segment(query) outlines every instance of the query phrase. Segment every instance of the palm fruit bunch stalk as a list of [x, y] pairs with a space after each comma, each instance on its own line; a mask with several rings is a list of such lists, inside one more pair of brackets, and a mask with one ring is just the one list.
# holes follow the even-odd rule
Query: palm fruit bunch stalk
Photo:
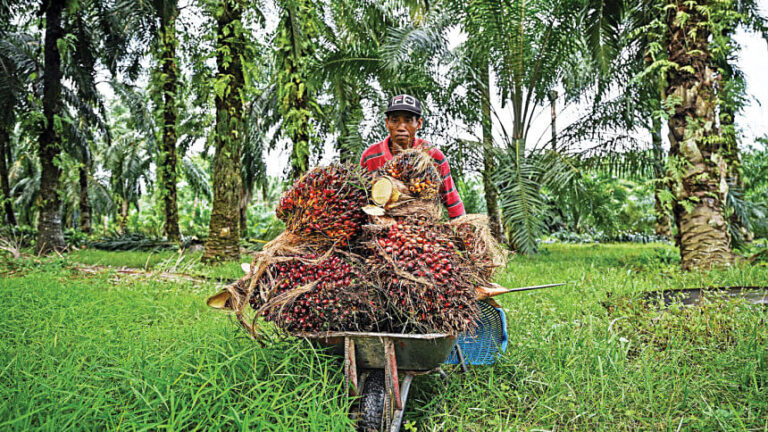
[[[380, 292], [365, 280], [362, 274], [360, 262], [353, 257], [333, 253], [324, 255], [310, 254], [293, 257], [288, 260], [274, 263], [267, 270], [267, 276], [260, 281], [259, 291], [250, 298], [252, 308], [257, 309], [257, 314], [274, 323], [289, 333], [298, 333], [332, 331], [375, 331], [386, 305]], [[267, 293], [263, 297], [259, 293]]]
[[410, 149], [403, 152], [385, 163], [381, 170], [384, 174], [404, 183], [412, 196], [426, 200], [431, 200], [437, 197], [440, 184], [440, 177], [434, 166], [434, 162], [425, 149], [417, 148], [419, 149]]
[[410, 219], [385, 226], [368, 226], [371, 236], [369, 244], [372, 253], [367, 259], [366, 266], [374, 276], [374, 283], [384, 289], [389, 303], [388, 312], [392, 321], [390, 331], [407, 332], [437, 332], [455, 334], [473, 330], [477, 311], [474, 301], [475, 293], [472, 275], [472, 263], [458, 252], [450, 235], [451, 231], [443, 225], [430, 223], [427, 219]]
[[289, 190], [283, 194], [276, 210], [277, 217], [285, 223], [288, 231], [306, 238], [324, 239], [337, 244], [342, 247], [348, 244], [350, 240], [359, 234], [362, 225], [366, 220], [366, 216], [362, 209], [367, 203], [366, 191], [371, 177], [355, 166], [335, 164], [330, 166], [315, 168], [297, 180]]
[[479, 214], [471, 214], [450, 222], [449, 225], [454, 229], [454, 242], [458, 250], [473, 258], [475, 271], [481, 279], [480, 284], [488, 284], [492, 281], [494, 273], [497, 269], [506, 265], [507, 253], [493, 236], [489, 226], [488, 216]]
[[[443, 213], [439, 198], [440, 177], [435, 162], [428, 152], [426, 148], [419, 147], [403, 151], [390, 160], [380, 169], [376, 172], [372, 183], [370, 196], [372, 203], [376, 206], [369, 206], [364, 210], [374, 218], [374, 223], [383, 223], [393, 218], [400, 219], [417, 216], [429, 218], [434, 221], [439, 220]], [[375, 219], [382, 216], [386, 219]]]

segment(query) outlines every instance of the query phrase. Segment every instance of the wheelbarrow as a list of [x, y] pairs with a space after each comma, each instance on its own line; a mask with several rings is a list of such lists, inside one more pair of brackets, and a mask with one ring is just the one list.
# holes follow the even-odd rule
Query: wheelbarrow
[[498, 354], [505, 352], [507, 340], [506, 322], [503, 310], [481, 300], [478, 304], [480, 311], [477, 328], [472, 335], [375, 333], [352, 332], [309, 333], [298, 335], [343, 357], [345, 381], [350, 396], [360, 396], [357, 405], [352, 414], [358, 421], [358, 430], [396, 432], [400, 429], [411, 383], [416, 375], [439, 373], [446, 381], [448, 377], [441, 367], [445, 363], [459, 365], [459, 371], [467, 372], [467, 364], [493, 364]]

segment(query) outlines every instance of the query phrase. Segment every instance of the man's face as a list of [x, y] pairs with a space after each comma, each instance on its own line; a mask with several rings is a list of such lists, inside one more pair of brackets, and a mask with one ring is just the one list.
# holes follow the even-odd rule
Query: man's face
[[386, 127], [390, 134], [391, 141], [400, 146], [406, 148], [410, 147], [415, 138], [416, 131], [422, 127], [423, 119], [407, 111], [396, 111], [389, 114], [385, 121]]

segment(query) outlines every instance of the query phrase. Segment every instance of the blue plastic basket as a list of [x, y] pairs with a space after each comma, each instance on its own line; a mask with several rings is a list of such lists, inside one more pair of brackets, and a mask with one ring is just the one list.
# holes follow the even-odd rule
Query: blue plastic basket
[[[506, 319], [504, 311], [480, 300], [478, 304], [480, 314], [474, 335], [465, 334], [458, 337], [457, 342], [463, 352], [466, 364], [479, 365], [489, 365], [494, 364], [498, 355], [505, 352], [507, 347], [507, 332]], [[445, 364], [458, 364], [458, 358], [454, 349]]]

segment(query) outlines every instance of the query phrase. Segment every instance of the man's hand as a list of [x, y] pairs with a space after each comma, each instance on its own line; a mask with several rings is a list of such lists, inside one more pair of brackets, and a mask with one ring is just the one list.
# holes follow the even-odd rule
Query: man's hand
[[465, 213], [453, 219], [451, 219], [451, 222], [461, 222], [465, 217], [466, 219], [467, 214]]
[[390, 151], [393, 156], [394, 156], [400, 153], [404, 150], [401, 146], [390, 139]]

